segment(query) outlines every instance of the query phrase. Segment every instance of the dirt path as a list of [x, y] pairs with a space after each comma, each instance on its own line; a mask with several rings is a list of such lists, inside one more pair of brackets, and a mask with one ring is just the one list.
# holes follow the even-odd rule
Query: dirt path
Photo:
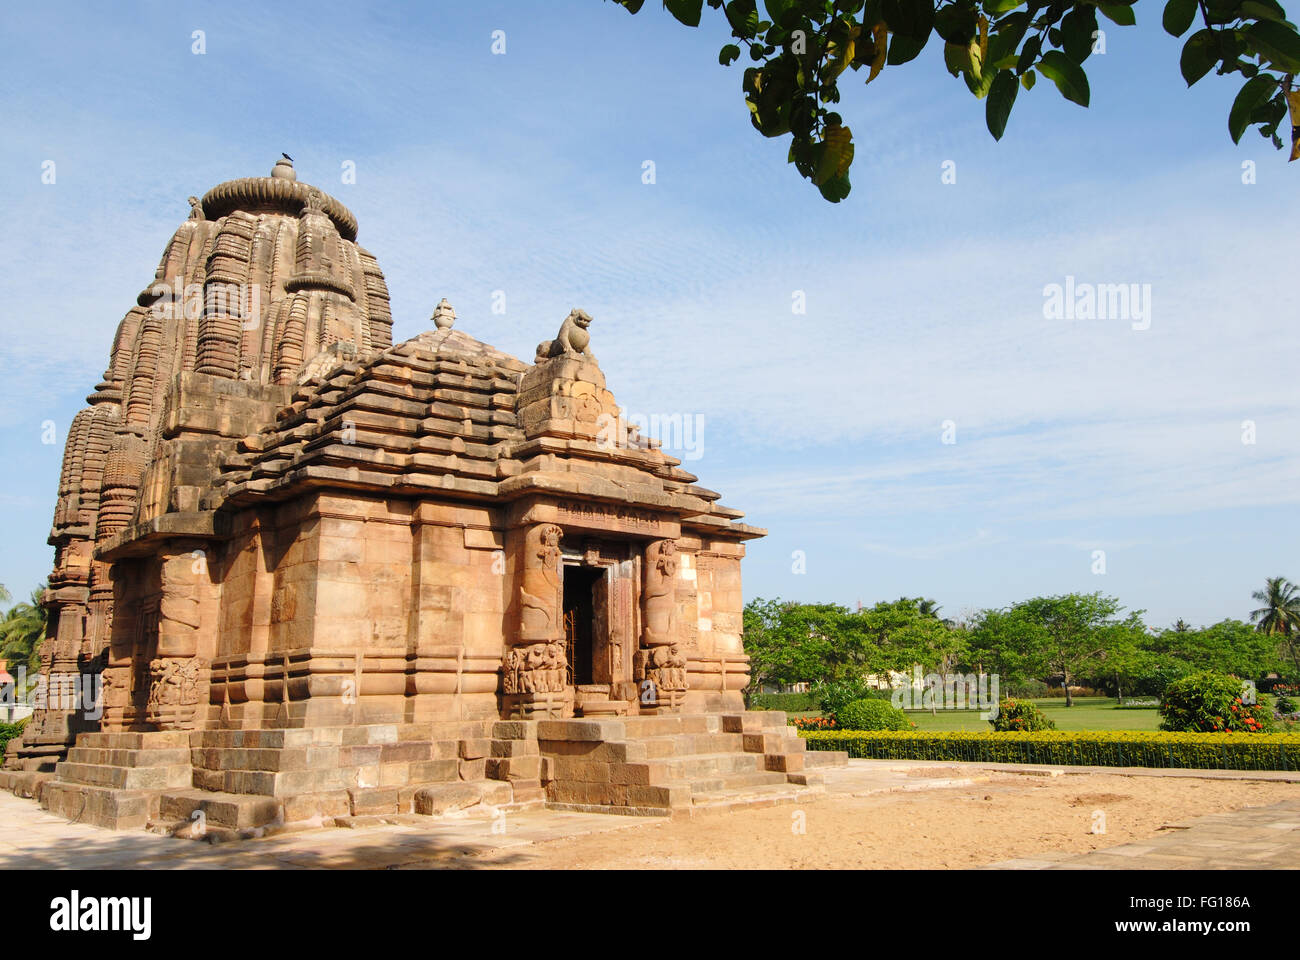
[[[835, 795], [802, 805], [705, 814], [690, 821], [648, 823], [635, 829], [548, 841], [531, 846], [508, 864], [512, 868], [582, 869], [621, 868], [808, 869], [973, 867], [1055, 851], [1083, 853], [1162, 834], [1161, 828], [1203, 815], [1300, 798], [1300, 784], [1086, 774], [1048, 778], [998, 774], [971, 786], [865, 796]], [[493, 866], [490, 852], [478, 862]], [[1106, 832], [1093, 833], [1094, 822]]]

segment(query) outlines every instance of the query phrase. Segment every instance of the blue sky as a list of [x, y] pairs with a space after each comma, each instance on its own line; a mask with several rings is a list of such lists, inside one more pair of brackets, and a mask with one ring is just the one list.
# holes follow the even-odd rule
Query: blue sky
[[[1300, 221], [1300, 169], [1251, 131], [1234, 147], [1225, 129], [1236, 82], [1210, 76], [1188, 92], [1176, 69], [1180, 44], [1159, 29], [1160, 4], [1138, 2], [1136, 29], [1107, 25], [1106, 53], [1088, 60], [1092, 108], [1066, 103], [1047, 82], [1020, 96], [1001, 144], [985, 132], [982, 105], [943, 71], [937, 48], [866, 87], [847, 77], [841, 111], [857, 142], [851, 197], [830, 206], [785, 163], [786, 143], [753, 132], [740, 93], [740, 69], [715, 62], [727, 32], [716, 12], [696, 31], [678, 25], [652, 2], [637, 16], [597, 2], [225, 3], [46, 4], [11, 7], [0, 43], [0, 206], [7, 224], [1, 236], [0, 514], [7, 532], [0, 581], [24, 593], [48, 572], [53, 552], [47, 545], [65, 428], [105, 369], [112, 331], [152, 273], [191, 196], [233, 177], [266, 174], [281, 150], [294, 156], [299, 175], [349, 205], [388, 278], [399, 341], [426, 329], [439, 297], [455, 304], [460, 329], [526, 359], [574, 305], [593, 314], [593, 347], [619, 400], [632, 414], [702, 417], [702, 454], [685, 465], [771, 535], [750, 545], [745, 595], [852, 603], [926, 594], [951, 614], [1052, 592], [1105, 590], [1158, 623], [1244, 617], [1266, 575], [1300, 576], [1300, 401], [1296, 386], [1295, 224]], [[1044, 317], [1044, 286], [1077, 282], [1150, 284], [1151, 327], [1135, 331], [1128, 320], [1060, 320]], [[40, 443], [45, 420], [57, 424], [58, 445]], [[1242, 421], [1255, 421], [1256, 443], [1242, 444]], [[40, 182], [44, 161], [56, 162], [56, 183]], [[494, 30], [505, 31], [506, 54], [492, 54]], [[492, 313], [493, 291], [505, 291], [506, 313]], [[1256, 163], [1256, 183], [1242, 184], [1244, 161]], [[193, 54], [193, 31], [203, 30], [206, 54]], [[340, 182], [346, 161], [356, 164], [356, 183]], [[956, 183], [941, 183], [944, 162], [955, 164]], [[1095, 550], [1105, 551], [1106, 573], [1093, 573]], [[644, 161], [655, 162], [655, 183], [642, 183]], [[944, 420], [954, 423], [956, 443], [942, 443]]]

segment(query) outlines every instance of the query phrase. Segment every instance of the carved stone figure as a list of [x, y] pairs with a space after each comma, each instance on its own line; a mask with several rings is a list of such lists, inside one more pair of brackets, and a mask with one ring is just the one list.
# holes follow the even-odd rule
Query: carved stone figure
[[565, 687], [565, 662], [563, 645], [559, 643], [539, 643], [512, 648], [506, 655], [503, 671], [503, 693], [510, 695], [562, 692]]
[[562, 534], [561, 528], [553, 524], [539, 524], [528, 531], [525, 539], [524, 562], [520, 591], [521, 641], [552, 641], [562, 639], [561, 617], [562, 590], [560, 541]]
[[537, 363], [552, 357], [582, 358], [591, 362], [596, 362], [594, 355], [589, 348], [590, 340], [589, 326], [593, 318], [584, 311], [576, 308], [564, 319], [556, 338], [539, 343], [536, 354]]
[[653, 541], [647, 549], [644, 582], [644, 623], [643, 646], [652, 647], [674, 642], [676, 638], [674, 631], [676, 606], [675, 591], [678, 562], [676, 546], [672, 540]]
[[687, 681], [686, 672], [687, 662], [678, 644], [674, 643], [669, 645], [650, 649], [646, 655], [645, 679], [650, 680], [660, 692], [683, 691], [687, 689]]

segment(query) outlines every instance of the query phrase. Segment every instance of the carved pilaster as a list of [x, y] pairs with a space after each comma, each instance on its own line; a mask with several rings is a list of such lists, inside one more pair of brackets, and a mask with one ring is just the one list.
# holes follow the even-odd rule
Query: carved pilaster
[[161, 591], [158, 603], [157, 624], [157, 656], [148, 662], [147, 720], [161, 729], [193, 729], [201, 705], [207, 703], [211, 664], [199, 655], [200, 601], [201, 580], [206, 570], [206, 562], [201, 551], [180, 551], [163, 556], [159, 570]]
[[636, 655], [635, 674], [641, 688], [641, 704], [643, 708], [662, 708], [671, 710], [679, 708], [688, 687], [686, 658], [682, 650], [677, 628], [675, 592], [679, 561], [675, 541], [665, 539], [652, 542], [646, 549], [643, 582], [643, 626], [640, 649]]
[[502, 671], [502, 690], [507, 716], [568, 716], [572, 714], [573, 692], [566, 682], [566, 664], [562, 616], [563, 600], [563, 576], [560, 546], [562, 531], [558, 525], [544, 523], [531, 526], [524, 532], [518, 592], [519, 629], [517, 639], [504, 656]]

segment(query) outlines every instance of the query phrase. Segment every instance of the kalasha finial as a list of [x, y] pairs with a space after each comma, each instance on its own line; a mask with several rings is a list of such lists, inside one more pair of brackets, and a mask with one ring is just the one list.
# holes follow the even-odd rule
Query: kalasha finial
[[443, 297], [437, 305], [433, 313], [432, 321], [437, 329], [442, 330], [450, 329], [454, 324], [456, 317], [455, 311], [447, 299]]
[[271, 173], [272, 178], [296, 181], [296, 173], [294, 169], [292, 159], [286, 154], [282, 153], [281, 158], [277, 160]]

